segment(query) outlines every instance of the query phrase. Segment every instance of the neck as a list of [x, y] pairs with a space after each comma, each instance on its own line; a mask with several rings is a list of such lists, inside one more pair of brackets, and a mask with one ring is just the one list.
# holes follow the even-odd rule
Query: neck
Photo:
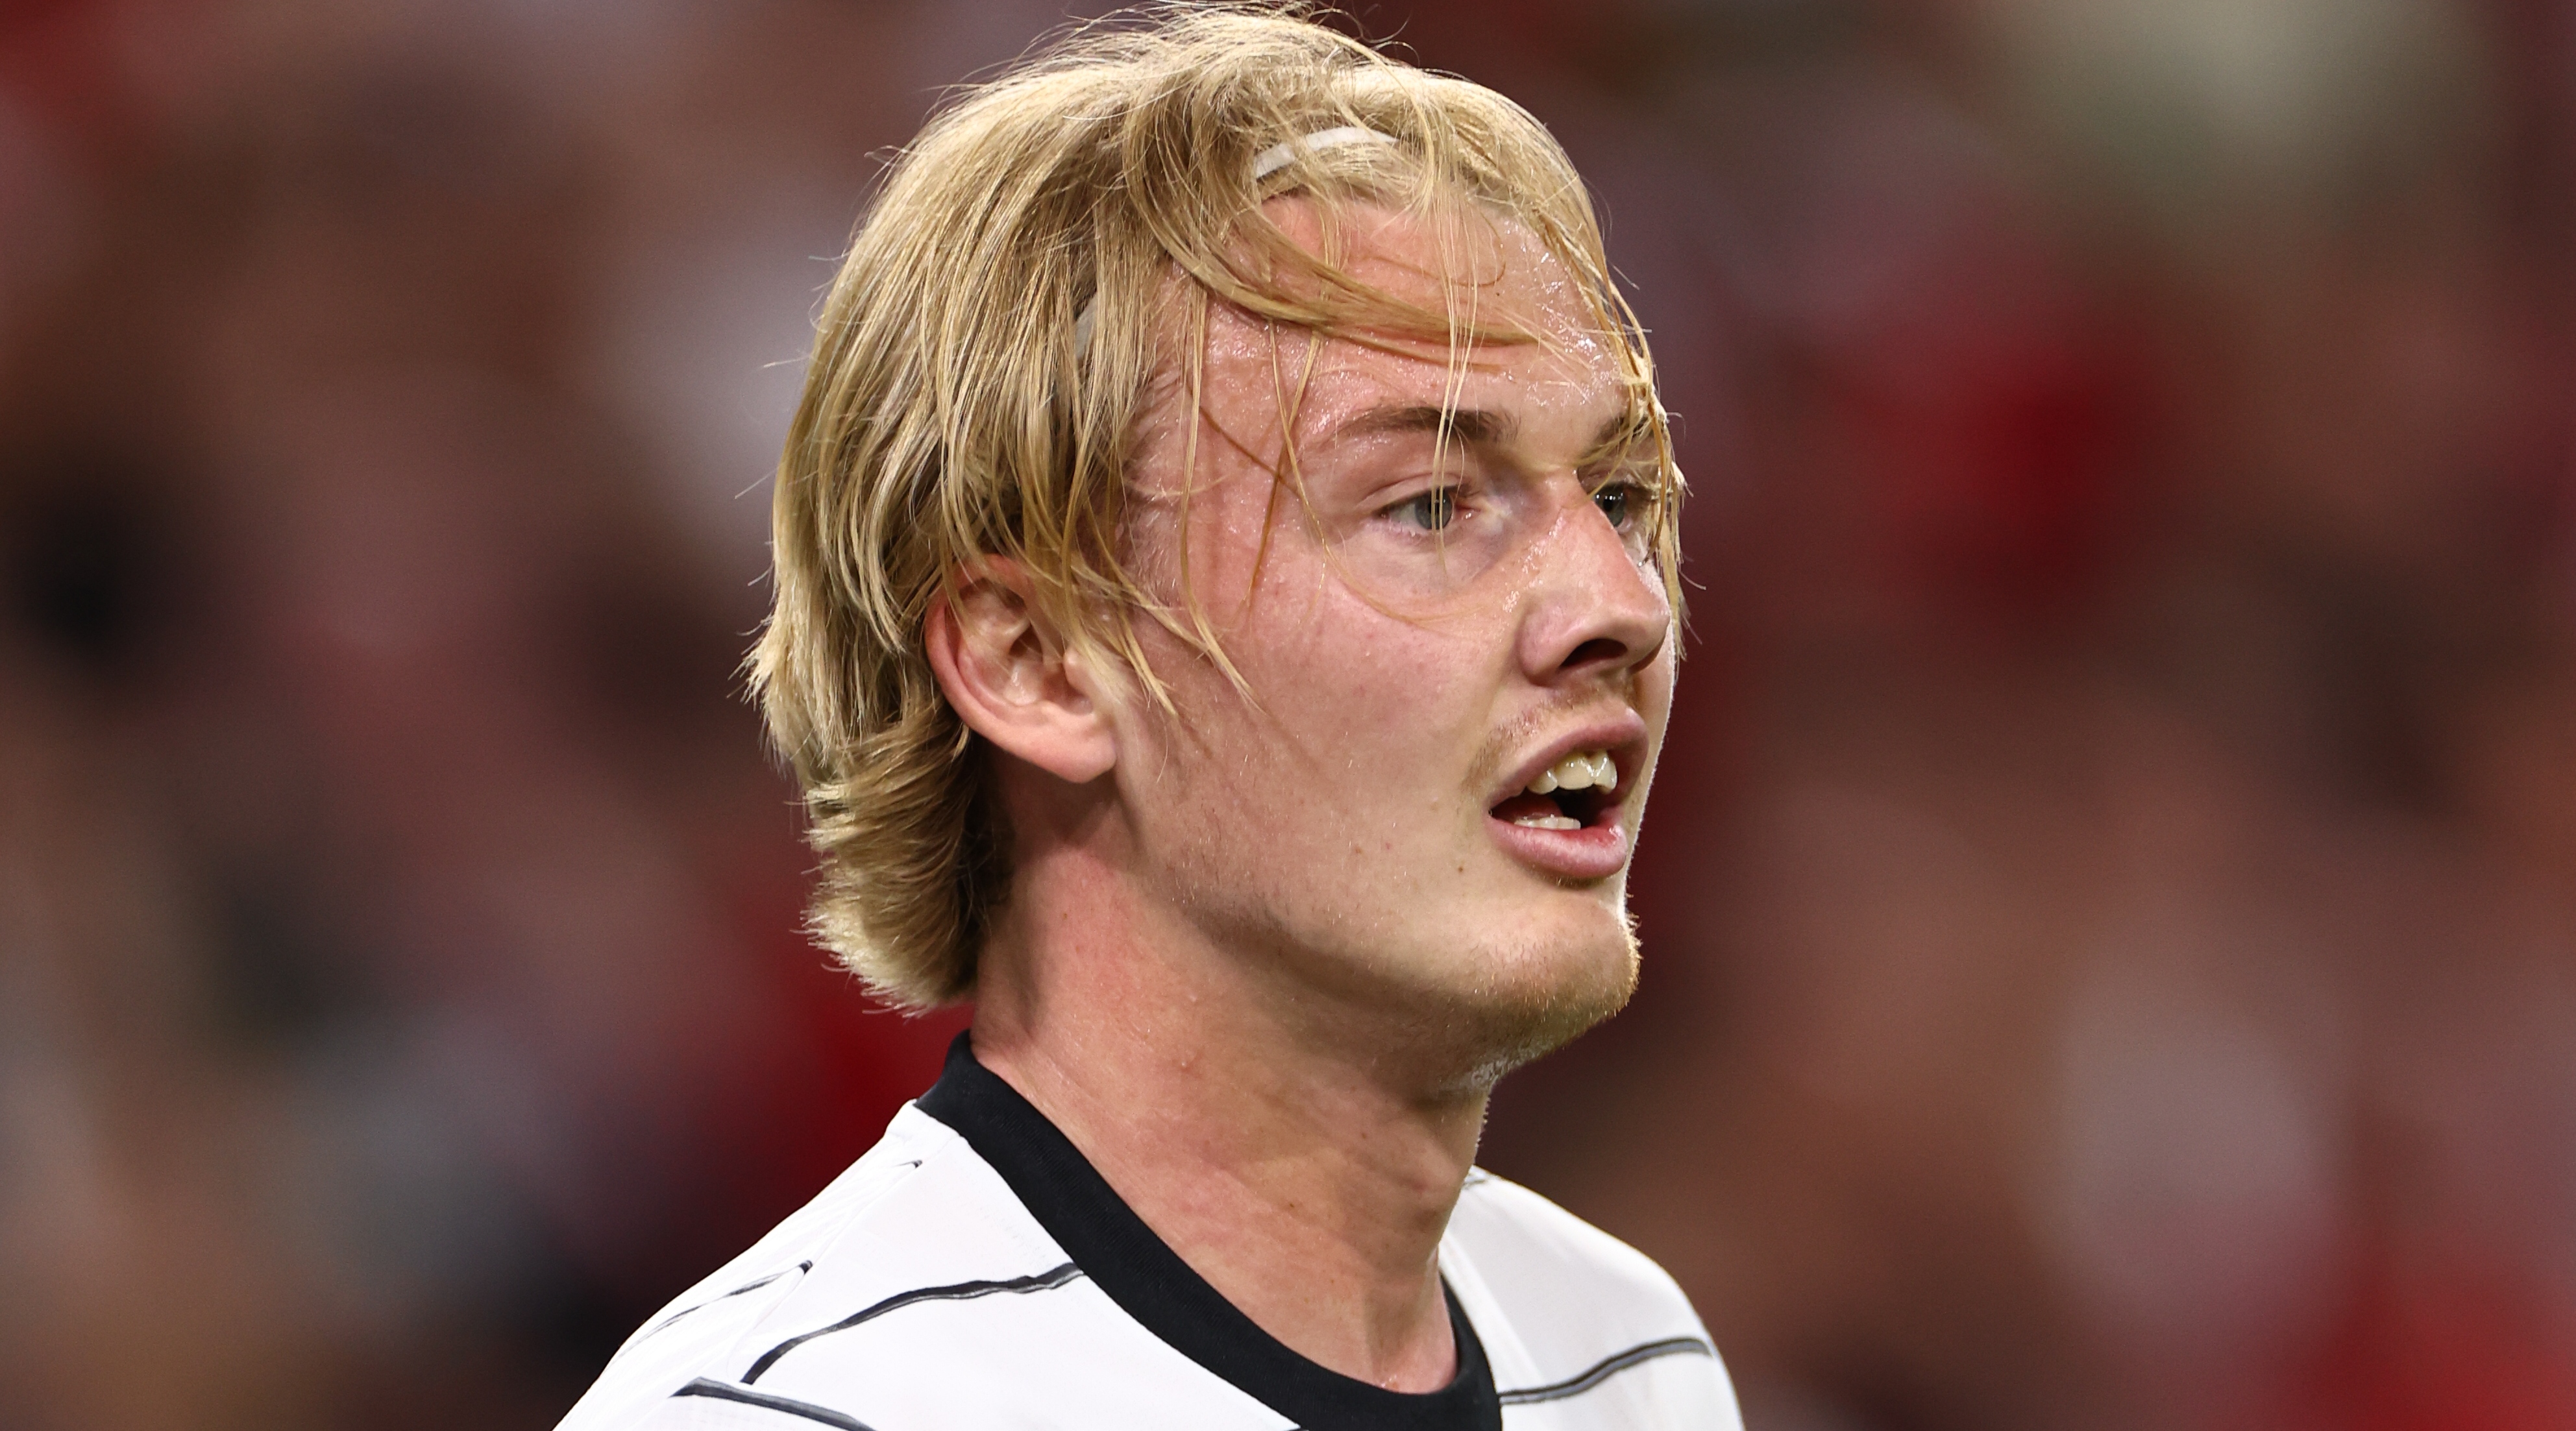
[[1020, 863], [1007, 916], [982, 955], [974, 1033], [977, 1057], [1055, 1123], [1148, 1226], [1221, 1294], [1281, 1343], [1331, 1370], [1398, 1391], [1433, 1391], [1450, 1381], [1456, 1355], [1436, 1264], [1437, 1248], [1471, 1162], [1486, 1103], [1481, 1084], [1413, 1079], [1359, 1039], [1336, 1045], [1315, 1037], [1316, 1018], [1265, 989], [1254, 962], [1137, 900], [1111, 872], [1063, 849]]

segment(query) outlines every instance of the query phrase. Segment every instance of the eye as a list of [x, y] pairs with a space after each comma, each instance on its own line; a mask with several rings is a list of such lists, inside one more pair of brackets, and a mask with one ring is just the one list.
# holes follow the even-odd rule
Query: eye
[[1453, 485], [1428, 489], [1388, 509], [1389, 514], [1423, 532], [1437, 532], [1448, 529], [1457, 519], [1457, 489]]
[[1645, 496], [1636, 483], [1627, 481], [1615, 481], [1596, 489], [1591, 494], [1593, 502], [1615, 529], [1623, 532], [1629, 530], [1645, 505]]

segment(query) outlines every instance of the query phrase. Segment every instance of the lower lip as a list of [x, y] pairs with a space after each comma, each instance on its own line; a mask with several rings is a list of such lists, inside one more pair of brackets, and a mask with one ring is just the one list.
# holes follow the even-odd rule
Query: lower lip
[[1559, 879], [1579, 881], [1603, 880], [1620, 872], [1629, 860], [1629, 842], [1623, 827], [1614, 819], [1572, 830], [1544, 829], [1487, 817], [1497, 841], [1517, 859]]

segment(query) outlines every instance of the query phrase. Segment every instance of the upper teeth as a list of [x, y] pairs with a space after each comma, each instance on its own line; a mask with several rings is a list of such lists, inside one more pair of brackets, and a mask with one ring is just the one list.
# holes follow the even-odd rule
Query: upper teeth
[[1577, 790], [1598, 787], [1606, 791], [1617, 789], [1618, 771], [1606, 751], [1578, 751], [1567, 755], [1556, 764], [1536, 777], [1526, 788], [1528, 793], [1542, 795], [1561, 790]]

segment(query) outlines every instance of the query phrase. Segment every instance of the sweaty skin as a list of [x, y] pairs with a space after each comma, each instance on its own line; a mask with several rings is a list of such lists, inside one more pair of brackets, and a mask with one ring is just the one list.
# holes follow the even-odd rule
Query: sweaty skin
[[[1349, 266], [1369, 282], [1437, 309], [1446, 298], [1550, 341], [1478, 347], [1461, 374], [1444, 344], [1321, 344], [1219, 305], [1207, 326], [1202, 408], [1170, 379], [1137, 434], [1135, 557], [1171, 603], [1194, 590], [1251, 694], [1176, 637], [1148, 624], [1146, 652], [1178, 702], [1177, 721], [1071, 653], [1032, 605], [1024, 576], [997, 562], [928, 623], [931, 653], [953, 705], [989, 743], [1014, 836], [1012, 893], [981, 961], [974, 1039], [979, 1057], [1057, 1123], [1152, 1229], [1258, 1325], [1324, 1367], [1399, 1390], [1436, 1390], [1456, 1366], [1434, 1258], [1475, 1147], [1493, 1078], [1617, 1010], [1635, 982], [1624, 878], [1673, 689], [1672, 613], [1642, 537], [1646, 507], [1613, 443], [1626, 408], [1614, 365], [1564, 269], [1517, 224], [1479, 219], [1450, 230], [1448, 252], [1468, 280], [1443, 293], [1442, 236], [1428, 219], [1365, 210], [1346, 216]], [[1584, 752], [1606, 755], [1615, 790], [1531, 795], [1532, 781]], [[1272, 476], [1286, 448], [1281, 420], [1303, 379], [1292, 432], [1305, 501]], [[1302, 242], [1316, 243], [1315, 215], [1294, 200], [1272, 209]], [[1194, 423], [1197, 468], [1182, 466]]]

